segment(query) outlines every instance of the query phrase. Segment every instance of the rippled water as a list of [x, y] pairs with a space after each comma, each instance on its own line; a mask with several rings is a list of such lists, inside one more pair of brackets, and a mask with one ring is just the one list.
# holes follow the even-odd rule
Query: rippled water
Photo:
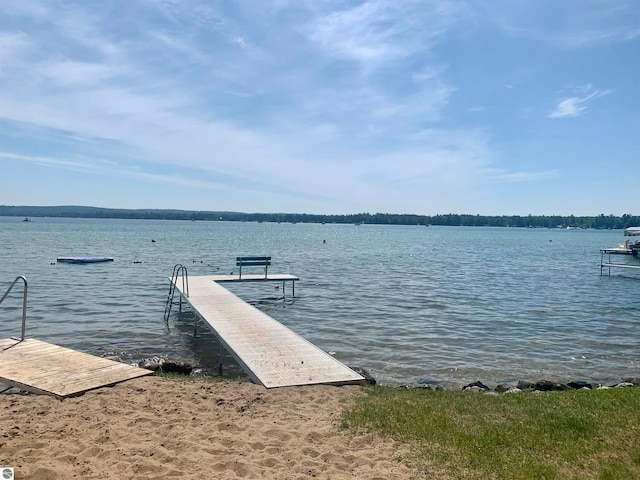
[[[599, 276], [600, 248], [617, 246], [623, 241], [622, 231], [593, 231], [502, 228], [292, 224], [35, 218], [29, 223], [19, 218], [0, 217], [0, 296], [18, 275], [25, 275], [29, 281], [27, 335], [94, 354], [115, 352], [132, 361], [155, 355], [177, 356], [213, 371], [217, 368], [218, 343], [202, 324], [195, 339], [192, 335], [194, 318], [188, 310], [179, 315], [175, 308], [167, 325], [163, 318], [169, 278], [175, 263], [187, 265], [190, 276], [232, 272], [236, 255], [272, 255], [272, 272], [299, 275], [294, 303], [274, 301], [281, 293], [270, 284], [235, 285], [231, 289], [346, 364], [366, 367], [381, 383], [392, 384], [430, 381], [453, 385], [476, 380], [492, 382], [540, 378], [605, 382], [640, 373], [640, 276], [632, 270], [619, 270], [611, 276]], [[22, 288], [17, 286], [0, 308], [0, 338], [19, 335]], [[58, 256], [114, 256], [114, 263], [82, 265], [53, 264]], [[227, 357], [227, 372], [240, 373]], [[640, 265], [637, 258], [624, 257], [615, 259]]]

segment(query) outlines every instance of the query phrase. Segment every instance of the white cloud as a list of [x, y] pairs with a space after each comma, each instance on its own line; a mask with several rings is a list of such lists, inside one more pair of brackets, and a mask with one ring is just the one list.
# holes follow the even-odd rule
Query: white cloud
[[585, 48], [597, 45], [606, 45], [629, 42], [640, 38], [640, 30], [637, 11], [638, 5], [637, 0], [620, 0], [613, 2], [606, 0], [581, 0], [577, 2], [560, 2], [553, 0], [539, 0], [535, 2], [514, 2], [510, 0], [492, 0], [481, 5], [484, 13], [505, 32], [512, 37], [528, 38], [543, 43], [568, 49]]
[[560, 101], [553, 112], [549, 113], [549, 117], [552, 118], [575, 117], [585, 112], [587, 107], [583, 103], [587, 100], [577, 97], [570, 97], [570, 98]]
[[350, 9], [331, 13], [317, 20], [311, 28], [311, 39], [335, 54], [359, 61], [366, 64], [379, 64], [399, 54], [392, 44], [394, 33], [389, 26], [385, 27], [384, 17], [388, 14], [381, 3], [368, 2], [358, 5]]
[[111, 65], [103, 63], [94, 63], [62, 60], [64, 61], [55, 61], [42, 64], [40, 74], [48, 80], [57, 85], [68, 87], [76, 87], [79, 85], [95, 85], [120, 76], [125, 73], [122, 68], [116, 65]]
[[611, 93], [609, 90], [605, 90], [601, 91], [593, 89], [591, 85], [586, 85], [584, 86], [576, 87], [575, 92], [581, 95], [572, 96], [563, 100], [559, 101], [554, 110], [549, 114], [549, 118], [559, 118], [576, 117], [586, 113], [590, 102], [595, 99], [602, 97]]
[[598, 30], [587, 30], [571, 34], [561, 35], [557, 35], [557, 42], [568, 48], [579, 48], [607, 44], [623, 43], [635, 40], [640, 38], [640, 28], [632, 27], [623, 27], [621, 28], [613, 28]]
[[[144, 183], [184, 186], [202, 190], [204, 199], [223, 189], [244, 206], [247, 197], [270, 209], [293, 197], [297, 208], [313, 210], [350, 208], [366, 211], [381, 205], [425, 204], [443, 199], [469, 200], [477, 184], [488, 181], [514, 182], [543, 178], [549, 173], [527, 173], [523, 164], [514, 171], [490, 169], [496, 160], [490, 143], [496, 131], [478, 122], [509, 122], [505, 114], [512, 105], [493, 96], [498, 88], [509, 102], [516, 101], [526, 82], [514, 71], [465, 73], [465, 62], [450, 53], [448, 38], [455, 36], [455, 49], [466, 43], [479, 13], [472, 4], [450, 0], [275, 1], [267, 2], [210, 3], [197, 0], [132, 0], [111, 5], [98, 1], [23, 1], [19, 10], [0, 11], [0, 121], [10, 126], [0, 137], [11, 137], [4, 159], [60, 169], [72, 169], [106, 177], [111, 175], [132, 178]], [[593, 101], [609, 93], [587, 85], [565, 93], [549, 116], [555, 118], [583, 115]], [[496, 115], [470, 114], [491, 109]], [[500, 86], [501, 77], [515, 81]]]
[[21, 155], [0, 151], [0, 158], [16, 160], [23, 162], [31, 163], [43, 166], [63, 168], [67, 170], [96, 173], [104, 172], [105, 169], [113, 167], [113, 163], [99, 159], [66, 159], [50, 157]]
[[408, 58], [420, 51], [424, 52], [430, 50], [444, 33], [453, 27], [455, 23], [468, 14], [462, 5], [447, 1], [399, 2], [390, 2], [383, 0], [364, 1], [354, 6], [350, 5], [346, 8], [332, 10], [326, 14], [312, 20], [309, 24], [308, 33], [310, 39], [330, 54], [357, 61], [367, 68], [383, 68], [386, 63]]
[[0, 64], [3, 68], [7, 68], [11, 66], [10, 63], [19, 61], [18, 53], [25, 53], [31, 45], [31, 41], [27, 35], [21, 32], [0, 32]]
[[513, 183], [530, 182], [542, 180], [550, 178], [554, 178], [559, 176], [559, 172], [555, 170], [539, 172], [508, 172], [499, 170], [495, 170], [489, 175], [494, 179], [500, 182], [509, 183]]
[[50, 13], [48, 8], [43, 4], [41, 2], [29, 0], [22, 0], [18, 1], [3, 2], [2, 9], [5, 14], [18, 17], [22, 16], [36, 18], [42, 18]]

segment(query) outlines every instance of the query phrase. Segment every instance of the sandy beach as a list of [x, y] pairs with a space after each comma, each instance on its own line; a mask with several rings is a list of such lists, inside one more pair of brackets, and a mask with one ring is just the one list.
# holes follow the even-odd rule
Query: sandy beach
[[314, 478], [321, 479], [407, 479], [416, 474], [402, 461], [403, 451], [390, 441], [373, 435], [340, 429], [338, 416], [348, 402], [363, 392], [356, 386], [335, 387], [325, 386], [290, 387], [268, 390], [261, 386], [243, 382], [183, 381], [152, 376], [136, 379], [88, 392], [81, 396], [61, 401], [49, 396], [25, 395], [0, 395], [0, 466], [15, 468], [15, 478], [22, 479], [110, 478], [155, 479], [159, 478], [282, 479]]

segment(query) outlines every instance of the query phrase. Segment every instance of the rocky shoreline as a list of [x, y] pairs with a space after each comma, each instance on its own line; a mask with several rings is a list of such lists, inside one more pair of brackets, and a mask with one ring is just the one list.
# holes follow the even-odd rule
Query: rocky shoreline
[[[525, 380], [519, 380], [516, 385], [498, 384], [492, 388], [486, 385], [482, 381], [477, 381], [464, 385], [461, 390], [465, 392], [487, 393], [496, 394], [528, 392], [569, 391], [576, 390], [598, 390], [614, 388], [640, 387], [640, 377], [628, 377], [623, 379], [619, 382], [608, 385], [599, 384], [585, 381], [570, 381], [565, 383], [556, 381], [546, 380], [540, 380], [533, 382]], [[440, 384], [428, 383], [423, 384], [404, 385], [399, 388], [422, 388], [432, 390], [441, 391], [448, 390]]]
[[[562, 382], [547, 380], [530, 381], [526, 380], [519, 380], [515, 385], [501, 383], [491, 387], [478, 380], [462, 386], [461, 390], [465, 392], [487, 393], [496, 394], [527, 392], [538, 392], [584, 390], [598, 390], [614, 388], [640, 387], [640, 377], [626, 377], [619, 382], [607, 385], [584, 381], [576, 381]], [[195, 370], [187, 363], [181, 361], [169, 360], [156, 357], [138, 363], [139, 367], [155, 371], [190, 375], [203, 376], [199, 370]], [[396, 388], [420, 388], [438, 391], [453, 390], [437, 383], [426, 382], [422, 383], [401, 385]], [[376, 385], [377, 381], [366, 369], [359, 367], [349, 367], [363, 376], [369, 385]]]
[[[505, 382], [497, 382], [493, 384], [487, 384], [479, 380], [466, 384], [456, 382], [442, 381], [427, 377], [418, 380], [414, 383], [396, 384], [383, 384], [388, 387], [411, 389], [426, 389], [440, 391], [458, 391], [501, 394], [506, 393], [530, 392], [567, 391], [584, 389], [593, 390], [612, 388], [635, 387], [640, 386], [640, 376], [631, 376], [623, 378], [598, 381], [588, 380], [580, 380], [562, 381], [545, 379], [529, 380], [523, 379], [515, 380], [516, 377]], [[191, 364], [189, 359], [175, 357], [171, 355], [139, 356], [126, 351], [118, 352], [112, 350], [103, 353], [102, 357], [148, 369], [153, 371], [186, 375], [198, 377], [219, 377], [219, 375], [199, 366]], [[245, 378], [246, 374], [235, 362], [225, 359], [224, 368], [226, 379], [232, 379]], [[379, 383], [366, 368], [355, 366], [348, 367], [363, 376], [369, 385], [375, 385]]]

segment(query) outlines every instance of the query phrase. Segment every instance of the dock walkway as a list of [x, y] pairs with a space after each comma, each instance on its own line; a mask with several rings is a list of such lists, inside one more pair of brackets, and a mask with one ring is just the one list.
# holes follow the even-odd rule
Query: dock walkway
[[[184, 299], [204, 322], [208, 324], [226, 350], [232, 355], [253, 381], [268, 388], [316, 384], [356, 384], [365, 382], [364, 378], [319, 348], [263, 312], [247, 303], [217, 283], [236, 280], [228, 276], [188, 276], [188, 294], [182, 291], [182, 282], [175, 279], [170, 279]], [[268, 280], [297, 280], [297, 277], [290, 275], [270, 275]], [[265, 276], [261, 275], [254, 281], [265, 281]], [[241, 281], [252, 281], [248, 276], [243, 276]]]

